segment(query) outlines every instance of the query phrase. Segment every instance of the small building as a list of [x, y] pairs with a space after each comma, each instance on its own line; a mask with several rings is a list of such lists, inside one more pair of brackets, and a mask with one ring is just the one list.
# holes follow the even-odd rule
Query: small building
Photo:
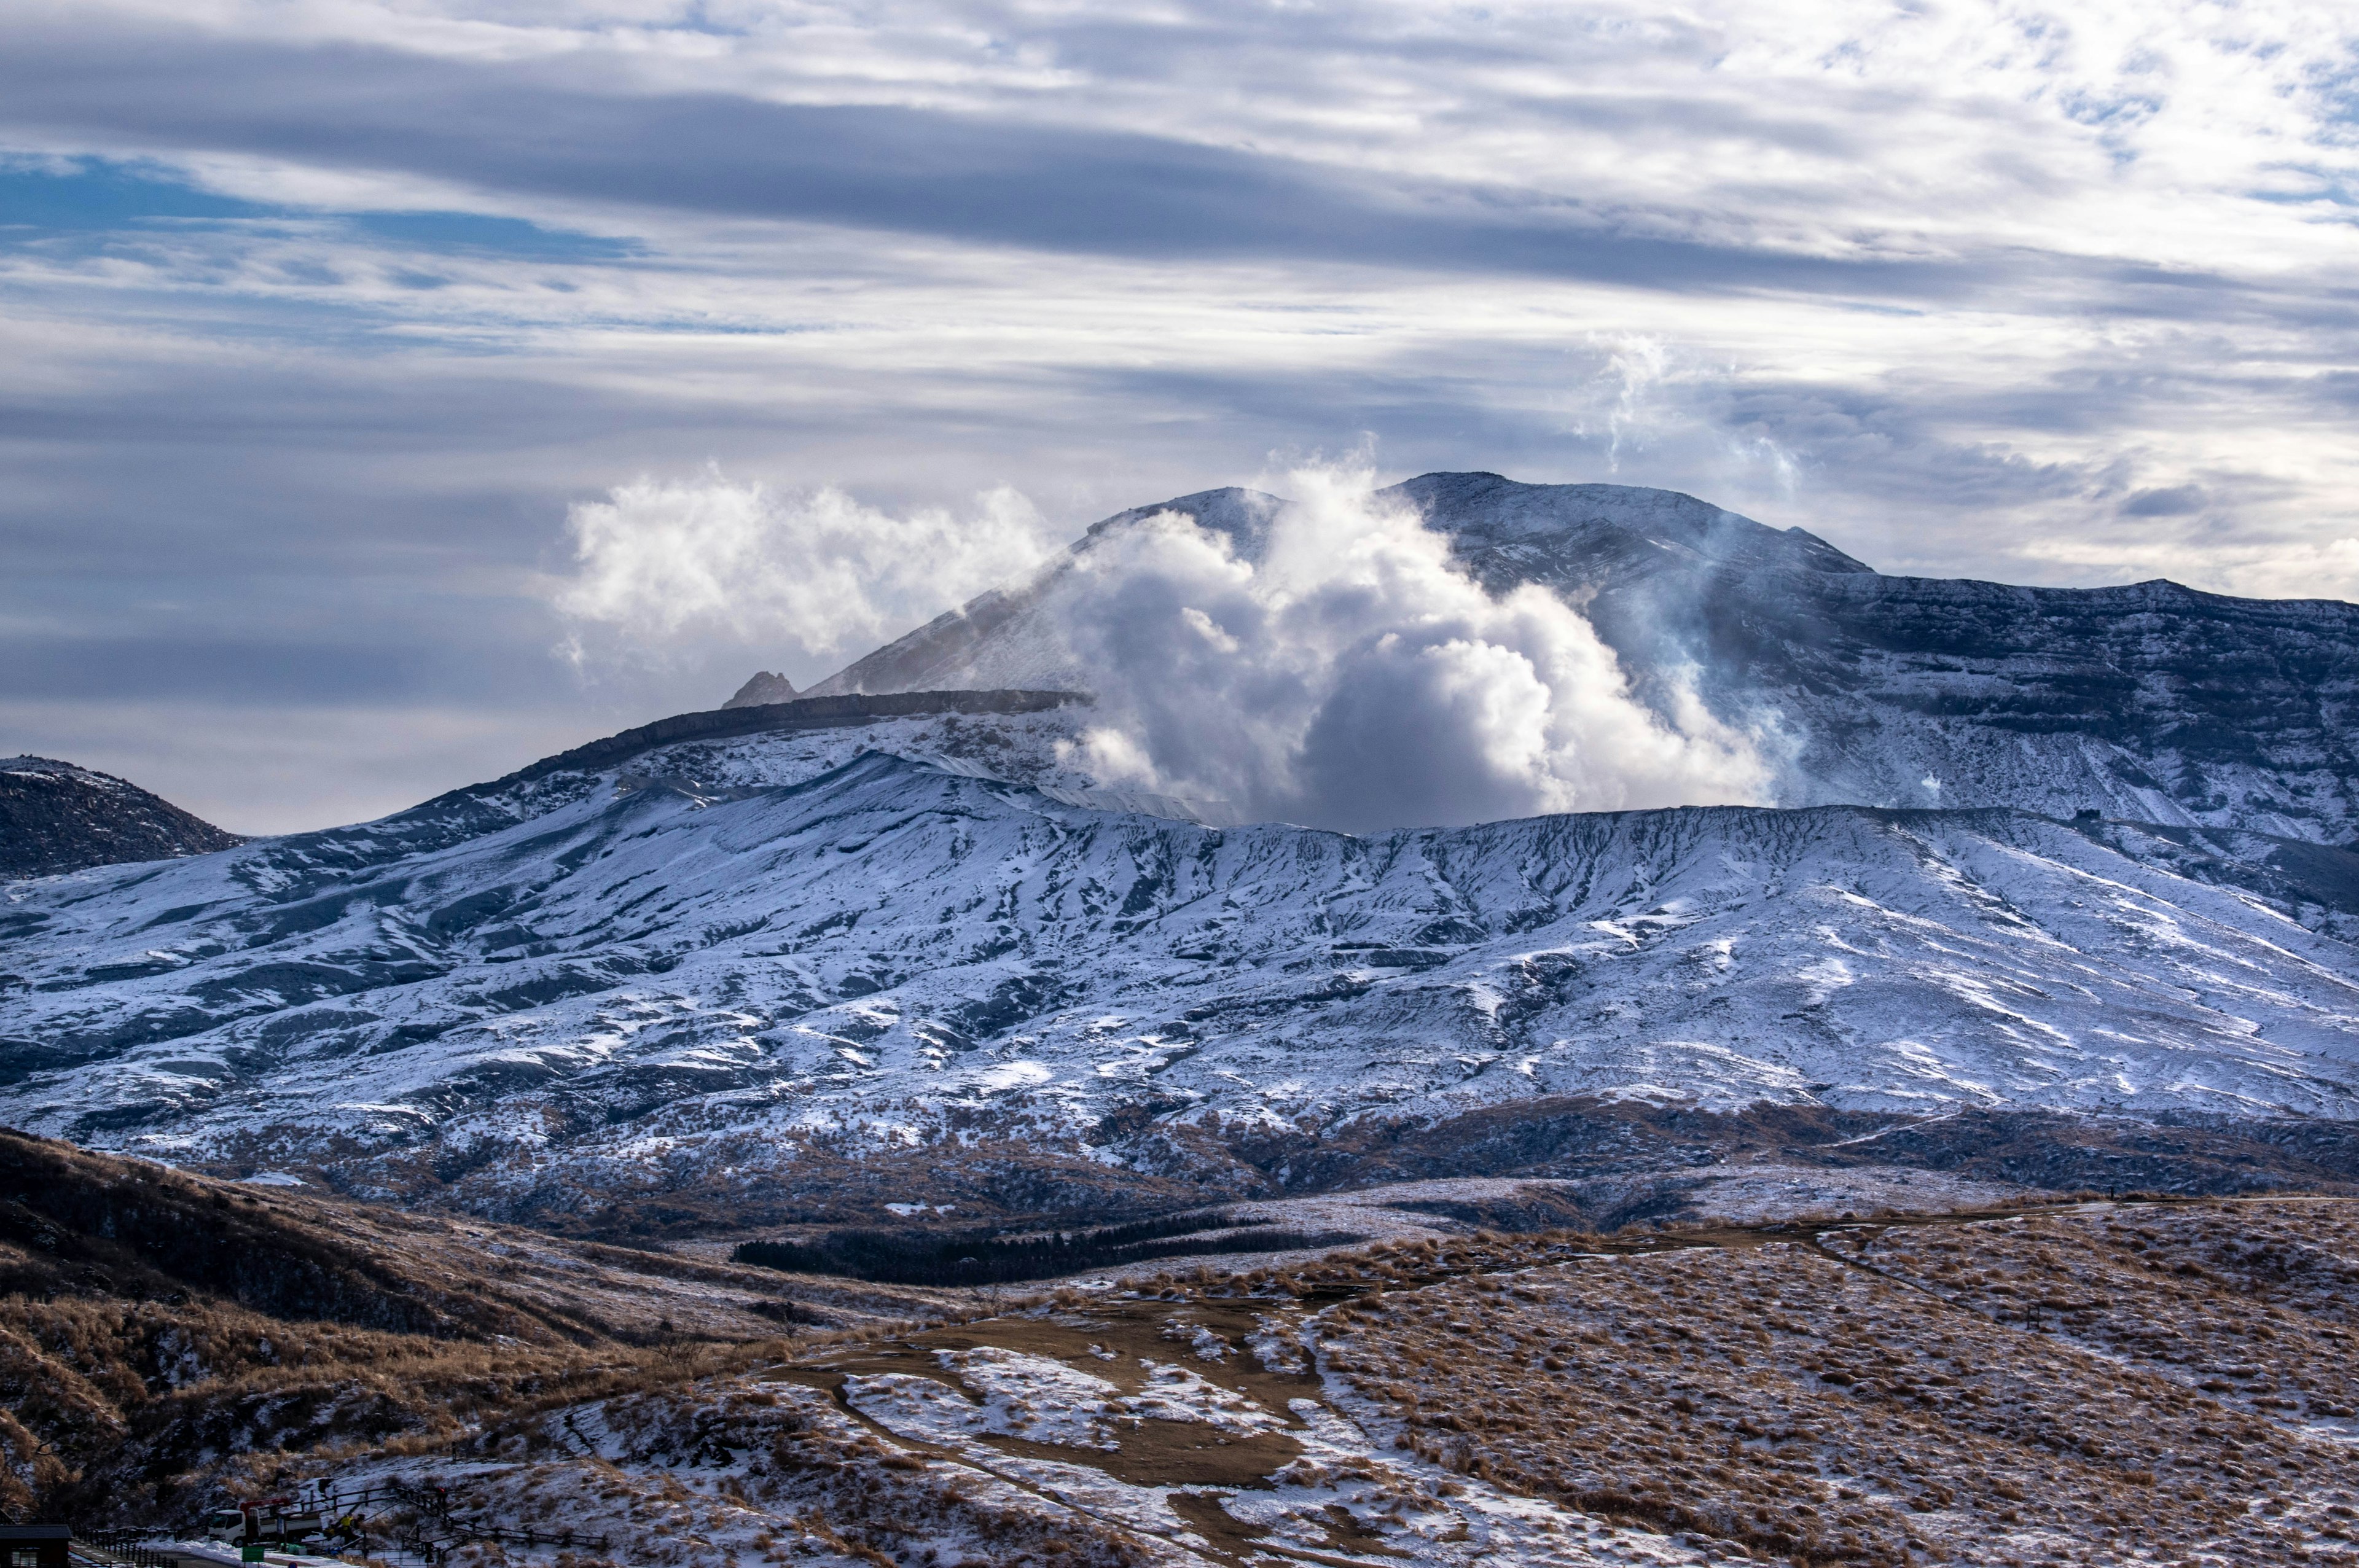
[[69, 1568], [70, 1527], [63, 1524], [0, 1524], [0, 1568]]

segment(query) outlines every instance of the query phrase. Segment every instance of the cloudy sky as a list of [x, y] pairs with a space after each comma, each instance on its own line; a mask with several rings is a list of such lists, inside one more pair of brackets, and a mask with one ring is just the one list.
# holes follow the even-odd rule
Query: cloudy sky
[[[619, 727], [720, 700], [757, 665], [808, 682], [1117, 508], [1358, 454], [1389, 480], [1443, 467], [1681, 488], [1779, 525], [1800, 523], [1884, 569], [2073, 586], [2165, 576], [2224, 593], [2359, 596], [2359, 11], [2296, 3], [1480, 5], [771, 3], [767, 0], [11, 0], [0, 24], [0, 744], [118, 771], [233, 828], [274, 831], [368, 816]], [[722, 549], [661, 614], [628, 589], [682, 540]]]

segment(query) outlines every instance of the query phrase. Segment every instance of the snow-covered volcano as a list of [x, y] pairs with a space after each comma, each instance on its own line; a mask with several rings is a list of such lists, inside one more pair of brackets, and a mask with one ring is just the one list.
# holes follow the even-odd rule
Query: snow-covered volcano
[[1218, 1191], [1221, 1151], [1330, 1138], [1373, 1120], [1423, 1126], [1566, 1095], [1726, 1108], [1768, 1103], [1935, 1113], [1963, 1107], [2345, 1119], [2359, 1109], [2359, 959], [2350, 946], [2359, 857], [2307, 845], [2061, 823], [2024, 813], [1715, 808], [1564, 816], [1363, 838], [1278, 826], [1224, 829], [1093, 806], [864, 746], [940, 748], [940, 720], [901, 720], [658, 749], [625, 771], [560, 772], [354, 829], [270, 841], [190, 860], [90, 871], [11, 889], [0, 1120], [118, 1148], [317, 1169], [388, 1194], [450, 1183], [477, 1204], [593, 1206], [623, 1191], [821, 1185], [864, 1152], [919, 1154], [947, 1182], [964, 1160], [1165, 1173], [1189, 1149]]
[[[2067, 816], [2082, 810], [2161, 824], [2240, 827], [2337, 844], [2359, 838], [2359, 607], [2338, 601], [2258, 601], [2204, 594], [2165, 581], [2096, 589], [2052, 589], [1883, 575], [1801, 529], [1776, 530], [1684, 494], [1611, 485], [1530, 485], [1484, 473], [1435, 473], [1377, 493], [1375, 502], [1413, 507], [1466, 573], [1495, 595], [1533, 583], [1577, 603], [1616, 657], [1636, 697], [1672, 722], [1691, 691], [1722, 723], [1755, 739], [1767, 771], [1759, 803], [1940, 807], [2006, 806]], [[820, 694], [1012, 687], [1099, 690], [1107, 675], [1075, 649], [1073, 607], [1110, 603], [1124, 579], [1103, 562], [1153, 518], [1178, 514], [1222, 538], [1241, 562], [1261, 562], [1290, 503], [1257, 492], [1226, 489], [1178, 498], [1106, 518], [1042, 574], [989, 593], [860, 660], [811, 689]]]
[[1356, 836], [1268, 822], [1143, 792], [1093, 771], [1093, 670], [1050, 611], [1126, 534], [1178, 512], [1221, 536], [1232, 577], [1272, 547], [1284, 503], [1222, 491], [1110, 518], [1059, 565], [858, 662], [813, 695], [665, 720], [365, 826], [6, 885], [0, 914], [0, 1122], [165, 1156], [310, 1170], [366, 1193], [429, 1194], [513, 1214], [592, 1213], [627, 1195], [693, 1195], [702, 1212], [857, 1212], [928, 1200], [1022, 1212], [1083, 1192], [1136, 1202], [1348, 1183], [1370, 1152], [1424, 1138], [1423, 1174], [1475, 1168], [1477, 1128], [1490, 1169], [1545, 1166], [1582, 1137], [1531, 1108], [1573, 1105], [1936, 1118], [1973, 1110], [2332, 1126], [2359, 1116], [2359, 854], [2331, 845], [2353, 822], [2354, 607], [2221, 600], [2165, 585], [2071, 593], [1881, 577], [1803, 532], [1777, 533], [1680, 495], [1445, 474], [1399, 488], [1447, 537], [1455, 569], [1502, 600], [1528, 584], [1582, 604], [1640, 704], [1709, 703], [1718, 723], [1786, 741], [1770, 806], [1570, 814]]

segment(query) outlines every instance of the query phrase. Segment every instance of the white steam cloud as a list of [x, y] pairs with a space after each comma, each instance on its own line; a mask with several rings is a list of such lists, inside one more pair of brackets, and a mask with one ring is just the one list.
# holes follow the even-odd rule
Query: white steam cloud
[[1277, 514], [1258, 559], [1239, 553], [1226, 535], [1171, 513], [1097, 540], [1051, 588], [1041, 620], [1059, 628], [1072, 664], [1097, 690], [1101, 718], [1067, 759], [1108, 782], [1234, 804], [1252, 816], [1361, 831], [1415, 825], [1452, 825], [1553, 812], [1760, 801], [1769, 774], [1751, 740], [1718, 723], [1687, 688], [1660, 715], [1636, 700], [1614, 656], [1579, 611], [1543, 588], [1527, 585], [1495, 600], [1452, 564], [1448, 544], [1407, 504], [1377, 498], [1367, 472], [1311, 469], [1289, 476], [1294, 501]]
[[[1105, 784], [1225, 804], [1255, 819], [1281, 819], [1358, 832], [1561, 812], [1762, 801], [1770, 778], [1754, 738], [1723, 726], [1680, 680], [1650, 683], [1655, 707], [1636, 697], [1616, 659], [1579, 609], [1539, 585], [1493, 597], [1452, 562], [1449, 544], [1406, 501], [1378, 495], [1365, 470], [1309, 467], [1287, 476], [1293, 499], [1244, 539], [1170, 512], [1101, 534], [1045, 580], [1034, 612], [952, 684], [1080, 685], [1098, 699], [1065, 762]], [[596, 631], [657, 654], [715, 634], [826, 654], [878, 644], [989, 587], [1030, 575], [1056, 546], [1049, 528], [1024, 497], [1006, 489], [979, 497], [973, 514], [879, 512], [832, 488], [791, 495], [713, 472], [685, 481], [644, 480], [573, 508], [569, 521], [580, 569], [553, 591], [581, 637]]]
[[579, 570], [553, 589], [555, 606], [577, 625], [571, 651], [582, 656], [583, 631], [601, 629], [639, 653], [659, 652], [691, 635], [719, 633], [742, 641], [785, 642], [810, 654], [827, 654], [897, 633], [992, 585], [1035, 568], [1059, 542], [1031, 503], [1011, 488], [985, 492], [967, 517], [931, 508], [897, 515], [863, 505], [835, 488], [785, 494], [758, 482], [732, 482], [715, 468], [694, 481], [642, 480], [610, 491], [608, 500], [574, 504], [568, 518]]

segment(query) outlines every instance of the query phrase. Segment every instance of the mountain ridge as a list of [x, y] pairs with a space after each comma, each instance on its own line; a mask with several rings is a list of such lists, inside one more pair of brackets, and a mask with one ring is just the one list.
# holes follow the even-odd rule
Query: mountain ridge
[[[342, 1191], [578, 1226], [729, 1209], [877, 1219], [885, 1195], [984, 1215], [1189, 1202], [1498, 1169], [1625, 1170], [1878, 1136], [1940, 1167], [2006, 1154], [2010, 1181], [2157, 1164], [2204, 1183], [2358, 1169], [2359, 853], [2327, 842], [2354, 784], [2341, 723], [2359, 649], [2352, 606], [2233, 600], [2160, 584], [2068, 591], [1885, 577], [1801, 530], [1774, 531], [1687, 495], [1430, 475], [1429, 507], [1458, 507], [1457, 564], [1493, 592], [1531, 581], [1579, 599], [1644, 696], [1675, 654], [1708, 654], [1701, 691], [1734, 717], [1774, 697], [1798, 780], [1843, 800], [1560, 815], [1354, 835], [1225, 816], [1215, 804], [1111, 789], [1088, 772], [1089, 698], [1062, 689], [832, 690], [658, 720], [371, 823], [9, 886], [0, 914], [0, 1121], [179, 1162], [301, 1171]], [[848, 666], [904, 676], [1053, 666], [1033, 579]], [[1283, 520], [1277, 498], [1230, 490], [1180, 499], [1251, 551]], [[1091, 530], [1103, 540], [1165, 508], [1134, 508]]]
[[[2359, 838], [2359, 607], [2332, 600], [2265, 600], [2211, 594], [2164, 580], [2100, 589], [2050, 589], [1881, 574], [1799, 528], [1779, 531], [1680, 492], [1599, 485], [1531, 486], [1490, 474], [1431, 473], [1376, 493], [1410, 503], [1450, 539], [1456, 565], [1495, 596], [1536, 582], [1581, 605], [1641, 698], [1661, 717], [1677, 715], [1690, 678], [1717, 719], [1756, 737], [1775, 773], [1769, 805], [2016, 806], [2065, 816], [2084, 808], [2158, 824], [2252, 829], [2336, 845]], [[1163, 512], [1190, 515], [1254, 560], [1286, 502], [1234, 487], [1114, 514], [1030, 579], [993, 589], [812, 686], [813, 693], [1000, 686], [1093, 687], [1041, 607], [1047, 586], [1114, 535]]]
[[[842, 731], [780, 731], [658, 756], [662, 784], [579, 778], [497, 831], [329, 866], [284, 843], [38, 884], [11, 903], [10, 974], [0, 995], [0, 1120], [181, 1162], [267, 1161], [369, 1195], [454, 1202], [501, 1214], [593, 1214], [633, 1195], [721, 1184], [835, 1203], [922, 1158], [945, 1202], [1116, 1188], [1125, 1171], [1196, 1195], [1348, 1176], [1315, 1150], [1408, 1132], [1444, 1146], [1465, 1118], [1526, 1117], [1555, 1103], [1681, 1106], [1717, 1116], [1775, 1106], [1909, 1119], [1961, 1110], [2299, 1121], [2359, 1113], [2359, 961], [2348, 943], [2359, 857], [2317, 848], [2334, 877], [2254, 860], [2260, 849], [2009, 811], [1710, 807], [1563, 816], [1357, 838], [1272, 825], [1223, 829], [1068, 804], [1049, 793], [866, 749]], [[2196, 880], [2202, 858], [2254, 874]]]

